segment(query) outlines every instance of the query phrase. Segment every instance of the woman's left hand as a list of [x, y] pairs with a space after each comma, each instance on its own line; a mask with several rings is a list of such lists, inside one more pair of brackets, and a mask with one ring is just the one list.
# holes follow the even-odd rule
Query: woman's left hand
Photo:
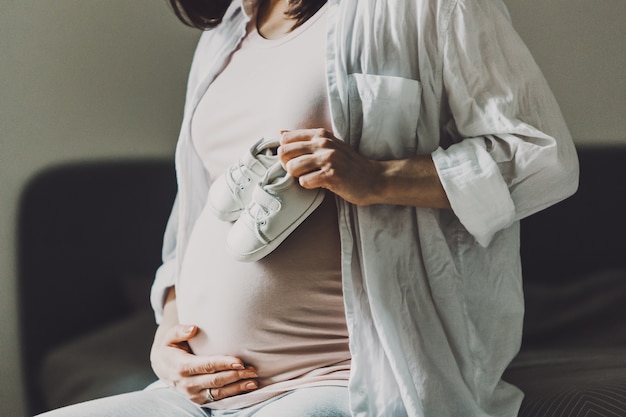
[[378, 162], [365, 158], [344, 142], [336, 138], [330, 133], [323, 129], [304, 129], [283, 132], [279, 149], [279, 154], [283, 166], [288, 173], [298, 178], [301, 186], [308, 189], [319, 188], [327, 189], [351, 203], [359, 205], [366, 205], [376, 203], [376, 196], [378, 191], [382, 186], [381, 166]]

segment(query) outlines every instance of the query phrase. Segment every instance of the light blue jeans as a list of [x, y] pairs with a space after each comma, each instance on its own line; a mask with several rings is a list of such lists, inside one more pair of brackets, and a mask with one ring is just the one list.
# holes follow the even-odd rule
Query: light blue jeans
[[101, 399], [94, 400], [58, 409], [39, 415], [39, 417], [350, 417], [348, 401], [348, 391], [347, 387], [327, 386], [298, 389], [250, 407], [238, 410], [212, 410], [200, 407], [190, 401], [170, 388], [158, 388], [118, 395]]

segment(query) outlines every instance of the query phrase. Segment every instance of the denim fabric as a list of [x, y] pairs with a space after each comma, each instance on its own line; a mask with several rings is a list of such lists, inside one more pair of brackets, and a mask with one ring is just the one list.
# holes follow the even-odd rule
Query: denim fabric
[[348, 396], [348, 391], [347, 387], [328, 386], [299, 389], [282, 395], [253, 406], [238, 410], [216, 410], [200, 407], [169, 388], [152, 389], [123, 394], [73, 405], [41, 414], [37, 417], [346, 417], [350, 416]]

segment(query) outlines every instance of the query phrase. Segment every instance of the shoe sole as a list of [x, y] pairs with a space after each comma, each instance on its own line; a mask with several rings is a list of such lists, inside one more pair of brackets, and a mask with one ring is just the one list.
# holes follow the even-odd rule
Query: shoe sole
[[244, 262], [252, 262], [260, 260], [272, 252], [307, 218], [316, 210], [323, 201], [325, 197], [325, 193], [323, 189], [319, 189], [318, 193], [313, 201], [301, 216], [298, 217], [294, 222], [267, 245], [253, 252], [242, 254], [236, 251], [226, 244], [226, 249], [236, 260]]

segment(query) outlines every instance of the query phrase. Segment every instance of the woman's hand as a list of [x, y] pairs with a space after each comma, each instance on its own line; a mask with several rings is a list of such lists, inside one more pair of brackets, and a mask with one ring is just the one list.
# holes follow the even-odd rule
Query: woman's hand
[[362, 156], [344, 142], [335, 138], [332, 134], [323, 129], [304, 129], [283, 132], [279, 154], [284, 168], [293, 176], [299, 178], [300, 185], [305, 188], [325, 188], [354, 204], [366, 205], [378, 202], [376, 198], [382, 187], [382, 167], [379, 162], [367, 159]]
[[284, 168], [293, 176], [299, 178], [300, 185], [305, 188], [325, 188], [341, 197], [345, 200], [356, 205], [391, 204], [427, 208], [450, 209], [450, 204], [431, 156], [427, 155], [418, 155], [404, 159], [380, 161], [365, 158], [344, 142], [335, 138], [332, 134], [322, 129], [305, 129], [282, 132], [281, 146], [278, 151]]
[[150, 355], [153, 370], [160, 379], [168, 383], [176, 390], [197, 404], [204, 404], [209, 400], [208, 389], [213, 400], [217, 400], [237, 395], [258, 388], [257, 374], [254, 368], [245, 366], [241, 359], [231, 356], [200, 356], [193, 354], [188, 343], [197, 333], [198, 327], [191, 325], [183, 325], [178, 323], [175, 292], [172, 287], [169, 292], [165, 303], [162, 320], [156, 332]]
[[155, 340], [151, 354], [151, 360], [154, 371], [159, 378], [170, 383], [172, 387], [195, 403], [200, 404], [206, 403], [208, 399], [206, 390], [210, 389], [211, 396], [215, 400], [226, 398], [256, 389], [258, 385], [254, 379], [258, 375], [252, 367], [245, 367], [240, 359], [232, 356], [196, 356], [190, 350], [187, 343], [197, 332], [197, 326], [177, 325], [165, 333], [160, 341]]

